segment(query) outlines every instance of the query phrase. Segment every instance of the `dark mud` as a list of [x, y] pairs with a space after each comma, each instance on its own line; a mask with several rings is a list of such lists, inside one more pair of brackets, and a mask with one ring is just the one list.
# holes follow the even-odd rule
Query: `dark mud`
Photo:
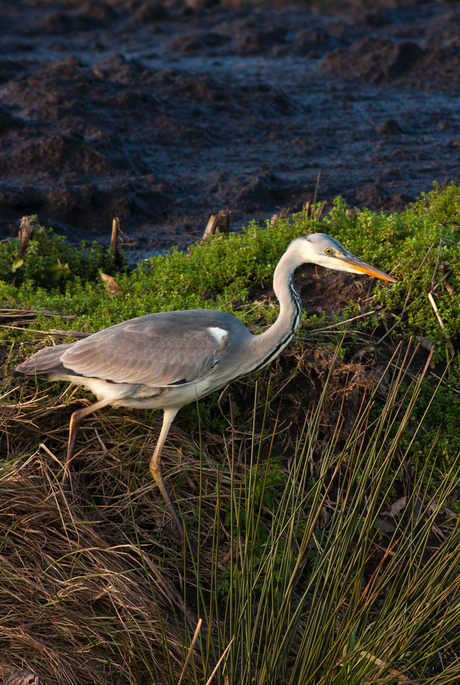
[[33, 213], [73, 239], [107, 239], [113, 217], [118, 215], [132, 259], [174, 245], [184, 246], [203, 233], [209, 214], [220, 209], [232, 209], [234, 229], [251, 219], [262, 220], [281, 210], [300, 210], [304, 202], [316, 199], [330, 202], [339, 193], [352, 205], [386, 211], [400, 210], [435, 182], [459, 181], [460, 125], [460, 7], [457, 3], [391, 0], [379, 5], [361, 4], [325, 13], [309, 7], [227, 7], [209, 0], [70, 2], [12, 0], [0, 5], [0, 238], [16, 233], [20, 216]]

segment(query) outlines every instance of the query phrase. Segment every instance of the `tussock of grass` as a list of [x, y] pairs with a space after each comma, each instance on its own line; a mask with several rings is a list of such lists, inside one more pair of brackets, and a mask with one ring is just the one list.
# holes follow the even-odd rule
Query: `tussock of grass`
[[[140, 546], [112, 528], [109, 535], [94, 522], [87, 522], [78, 512], [65, 508], [61, 495], [50, 486], [54, 479], [42, 455], [37, 452], [18, 469], [4, 470], [0, 482], [1, 553], [0, 578], [0, 602], [3, 610], [0, 625], [0, 663], [4, 674], [13, 669], [26, 666], [46, 677], [46, 682], [65, 683], [148, 682], [156, 682], [171, 666], [176, 675], [184, 658], [183, 648], [173, 620], [164, 621], [165, 616], [173, 617], [177, 608], [193, 622], [193, 613], [185, 609], [177, 591], [162, 574], [158, 559], [143, 552]], [[166, 666], [161, 645], [167, 641], [170, 663]]]

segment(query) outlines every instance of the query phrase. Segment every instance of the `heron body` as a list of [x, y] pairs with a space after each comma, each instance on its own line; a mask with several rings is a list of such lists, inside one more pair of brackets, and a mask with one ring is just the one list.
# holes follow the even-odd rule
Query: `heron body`
[[107, 405], [164, 410], [163, 426], [150, 465], [150, 469], [173, 516], [183, 542], [183, 530], [161, 474], [160, 457], [171, 423], [181, 407], [221, 388], [234, 380], [260, 369], [274, 360], [290, 342], [300, 323], [302, 308], [300, 298], [293, 285], [294, 270], [302, 264], [310, 262], [336, 270], [369, 275], [394, 282], [391, 276], [352, 255], [334, 239], [321, 233], [299, 237], [291, 243], [276, 267], [273, 286], [280, 305], [280, 313], [275, 323], [262, 334], [254, 335], [234, 316], [221, 311], [204, 309], [154, 313], [114, 325], [77, 342], [49, 347], [39, 351], [16, 368], [16, 374], [46, 376], [51, 380], [64, 380], [86, 387], [98, 398], [98, 402], [75, 412], [71, 417], [65, 476], [65, 482], [69, 477], [69, 464], [73, 454], [78, 427], [83, 417]]

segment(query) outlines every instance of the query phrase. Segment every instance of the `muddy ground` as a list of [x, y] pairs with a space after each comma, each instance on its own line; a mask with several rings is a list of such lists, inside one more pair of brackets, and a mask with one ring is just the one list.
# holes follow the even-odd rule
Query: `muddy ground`
[[118, 215], [132, 260], [174, 244], [184, 246], [203, 233], [209, 214], [223, 208], [233, 211], [232, 225], [236, 230], [250, 219], [262, 220], [283, 209], [300, 210], [305, 200], [331, 200], [340, 193], [351, 205], [386, 210], [400, 210], [435, 182], [459, 181], [460, 127], [460, 7], [459, 3], [392, 0], [376, 5], [360, 3], [322, 11], [318, 6], [226, 6], [212, 0], [112, 0], [108, 2], [4, 0], [0, 3], [0, 239], [17, 233], [19, 217], [33, 213], [72, 239], [108, 239], [112, 218]]

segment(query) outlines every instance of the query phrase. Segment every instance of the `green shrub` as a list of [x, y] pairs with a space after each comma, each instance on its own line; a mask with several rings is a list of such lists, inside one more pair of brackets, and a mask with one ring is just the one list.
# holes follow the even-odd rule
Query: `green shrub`
[[0, 243], [0, 280], [17, 287], [29, 281], [37, 288], [42, 288], [47, 291], [56, 290], [63, 293], [66, 281], [79, 278], [83, 281], [93, 281], [97, 279], [100, 270], [110, 274], [114, 272], [117, 266], [115, 256], [96, 241], [91, 244], [84, 243], [78, 248], [71, 246], [65, 237], [55, 234], [51, 228], [36, 226], [25, 253], [21, 258], [20, 251], [20, 239], [10, 237], [6, 243]]

